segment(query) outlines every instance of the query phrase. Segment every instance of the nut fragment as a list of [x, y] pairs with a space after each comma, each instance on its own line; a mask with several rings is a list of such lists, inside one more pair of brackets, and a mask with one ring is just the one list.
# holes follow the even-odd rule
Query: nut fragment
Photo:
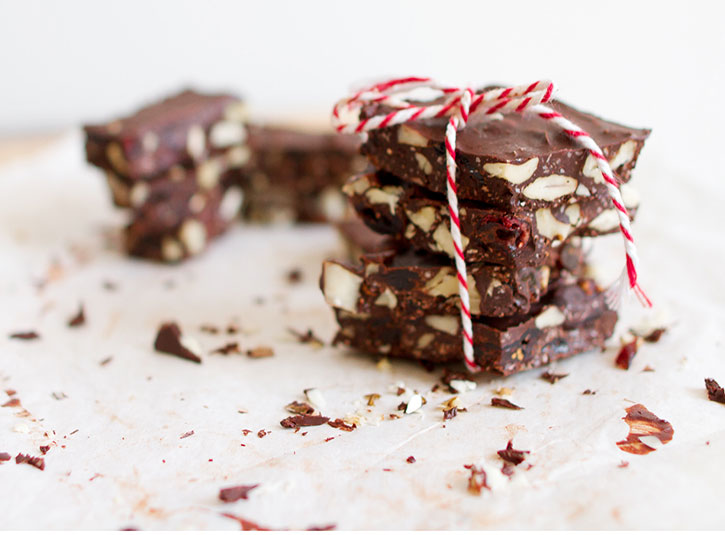
[[218, 211], [221, 217], [226, 221], [231, 221], [239, 214], [243, 201], [243, 191], [237, 187], [230, 187], [225, 193], [220, 203]]
[[419, 394], [414, 394], [410, 399], [406, 405], [405, 410], [405, 414], [410, 414], [418, 410], [422, 407], [423, 403], [423, 397]]
[[180, 260], [183, 256], [183, 249], [180, 243], [176, 239], [167, 236], [163, 238], [161, 246], [161, 252], [163, 260], [169, 262], [175, 262]]
[[212, 126], [209, 135], [209, 140], [212, 146], [216, 148], [225, 148], [241, 144], [245, 141], [247, 134], [244, 125], [238, 122], [228, 121], [220, 121]]
[[362, 277], [356, 274], [336, 263], [326, 261], [323, 265], [323, 293], [328, 304], [332, 306], [352, 313], [356, 313], [359, 296], [360, 286], [363, 281]]
[[535, 326], [540, 329], [562, 325], [565, 320], [564, 314], [555, 306], [548, 306], [535, 318]]
[[365, 192], [365, 195], [372, 204], [387, 204], [390, 210], [391, 214], [395, 214], [395, 212], [399, 198], [403, 192], [403, 188], [398, 186], [385, 186], [382, 188], [376, 188], [370, 189]]
[[224, 118], [230, 121], [241, 122], [245, 122], [248, 117], [248, 111], [246, 106], [242, 101], [237, 101], [227, 105], [224, 111]]
[[539, 160], [535, 157], [520, 164], [504, 163], [486, 163], [483, 167], [485, 171], [493, 176], [504, 179], [513, 184], [520, 184], [528, 180], [537, 169]]
[[536, 220], [538, 232], [543, 236], [552, 239], [564, 240], [569, 235], [574, 228], [570, 225], [560, 221], [554, 217], [550, 209], [546, 208], [541, 208], [536, 211]]
[[630, 209], [635, 208], [639, 206], [640, 200], [639, 192], [634, 188], [628, 184], [620, 184], [620, 191], [622, 198], [625, 207]]
[[430, 206], [426, 206], [415, 212], [405, 211], [410, 221], [424, 232], [428, 233], [431, 229], [435, 221], [436, 209]]
[[572, 193], [577, 189], [577, 180], [571, 177], [561, 175], [553, 174], [539, 177], [523, 189], [523, 193], [526, 197], [537, 200], [551, 201]]
[[565, 215], [568, 217], [570, 225], [576, 227], [580, 223], [581, 219], [581, 210], [579, 204], [570, 204], [565, 210]]
[[362, 195], [369, 189], [371, 185], [367, 176], [363, 174], [354, 177], [348, 181], [343, 185], [342, 190], [347, 196]]
[[207, 237], [206, 227], [200, 222], [193, 219], [189, 219], [183, 223], [179, 231], [179, 238], [186, 250], [191, 255], [195, 255], [201, 252], [205, 248]]
[[421, 153], [416, 153], [415, 156], [419, 168], [426, 174], [431, 174], [433, 170], [432, 166], [428, 159]]
[[378, 296], [374, 303], [375, 305], [387, 307], [393, 310], [397, 305], [397, 298], [393, 292], [387, 287], [384, 292]]
[[211, 159], [200, 164], [197, 169], [197, 184], [201, 187], [208, 190], [213, 189], [218, 184], [222, 169], [219, 161], [215, 159]]
[[150, 192], [149, 186], [144, 182], [139, 182], [132, 187], [129, 196], [129, 200], [132, 207], [138, 207], [142, 205], [146, 200]]
[[631, 161], [634, 157], [635, 152], [636, 148], [636, 142], [633, 140], [629, 140], [621, 145], [614, 157], [609, 160], [610, 167], [614, 170], [627, 163]]
[[226, 160], [228, 165], [233, 168], [241, 167], [247, 164], [251, 156], [251, 152], [248, 146], [235, 146], [226, 151]]
[[128, 186], [112, 171], [106, 171], [106, 178], [114, 200], [119, 206], [128, 206], [130, 203], [130, 194]]
[[432, 333], [424, 333], [418, 340], [416, 346], [419, 349], [424, 349], [430, 345], [434, 340], [436, 336]]
[[157, 134], [149, 131], [144, 134], [141, 141], [142, 143], [143, 150], [148, 153], [153, 153], [158, 149], [160, 142], [159, 138]]
[[601, 213], [595, 218], [589, 222], [588, 227], [601, 232], [607, 232], [619, 227], [619, 219], [617, 211], [614, 209], [607, 209]]
[[[434, 244], [432, 244], [432, 249], [436, 251], [444, 252], [450, 256], [455, 258], [455, 250], [452, 236], [447, 225], [444, 223], [439, 225], [433, 233], [432, 236], [434, 240]], [[462, 249], [465, 250], [470, 240], [466, 236], [462, 235], [461, 236]]]
[[203, 128], [199, 125], [194, 125], [187, 131], [186, 148], [187, 152], [194, 160], [199, 160], [203, 157], [205, 150], [206, 137]]
[[434, 329], [448, 333], [452, 335], [456, 335], [459, 328], [459, 321], [457, 317], [453, 316], [429, 315], [424, 318], [425, 323]]
[[122, 148], [118, 143], [110, 142], [106, 147], [106, 156], [113, 168], [120, 174], [125, 175], [128, 173], [128, 163], [123, 152]]
[[398, 143], [422, 147], [427, 147], [428, 140], [421, 134], [409, 126], [405, 125], [401, 125], [398, 129], [397, 136]]

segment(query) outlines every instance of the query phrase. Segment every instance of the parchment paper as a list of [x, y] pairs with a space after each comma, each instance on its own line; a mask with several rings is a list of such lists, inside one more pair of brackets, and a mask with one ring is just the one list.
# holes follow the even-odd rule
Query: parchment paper
[[[707, 400], [702, 379], [712, 376], [725, 384], [722, 207], [724, 184], [671, 173], [645, 152], [634, 180], [644, 199], [635, 230], [642, 258], [642, 283], [657, 307], [646, 314], [633, 299], [626, 304], [615, 336], [605, 352], [596, 351], [558, 363], [550, 369], [570, 375], [553, 385], [539, 379], [540, 369], [508, 378], [480, 376], [476, 390], [459, 395], [468, 411], [444, 423], [438, 405], [451, 394], [430, 391], [442, 373], [395, 360], [389, 369], [349, 350], [300, 344], [286, 329], [312, 330], [328, 343], [336, 327], [317, 284], [322, 260], [343, 251], [334, 231], [327, 226], [267, 227], [238, 225], [200, 258], [174, 268], [127, 259], [113, 247], [113, 232], [124, 220], [111, 206], [101, 174], [83, 164], [80, 134], [73, 132], [45, 153], [0, 169], [0, 405], [10, 399], [1, 390], [16, 389], [21, 407], [0, 407], [0, 451], [39, 455], [39, 446], [51, 444], [44, 471], [10, 461], [0, 465], [0, 523], [3, 528], [44, 528], [239, 529], [239, 522], [221, 515], [229, 512], [269, 528], [303, 528], [335, 524], [339, 529], [426, 528], [722, 528], [724, 520], [725, 407]], [[674, 426], [674, 439], [645, 457], [623, 453], [615, 444], [628, 434], [624, 409], [638, 402]], [[351, 434], [323, 425], [296, 432], [280, 427], [287, 402], [305, 399], [303, 389], [317, 386], [325, 398], [324, 414], [334, 419], [357, 413], [361, 425]], [[646, 318], [667, 315], [670, 328], [659, 343], [643, 345], [627, 372], [613, 366], [620, 335]], [[202, 365], [152, 351], [158, 324], [172, 318], [205, 349]], [[390, 391], [398, 381], [424, 395], [428, 403], [417, 413], [392, 420], [388, 417], [405, 398]], [[512, 437], [516, 448], [532, 451], [510, 481], [501, 475], [496, 453]], [[622, 261], [619, 237], [597, 240], [594, 253], [613, 277]], [[270, 344], [274, 357], [254, 360], [242, 355], [210, 355], [213, 349], [236, 339], [244, 349]], [[492, 489], [477, 497], [467, 492], [468, 462], [486, 467]], [[217, 499], [220, 487], [260, 483], [248, 500], [225, 505]], [[493, 391], [504, 386], [514, 390], [508, 398], [525, 409], [511, 412], [489, 406]], [[243, 328], [239, 335], [213, 335], [199, 331], [202, 323], [225, 327], [232, 321]], [[66, 323], [83, 302], [88, 323], [73, 330]], [[40, 341], [10, 340], [10, 332], [37, 329]], [[302, 269], [302, 282], [291, 285], [285, 274], [294, 267]], [[382, 394], [368, 413], [363, 395]]]

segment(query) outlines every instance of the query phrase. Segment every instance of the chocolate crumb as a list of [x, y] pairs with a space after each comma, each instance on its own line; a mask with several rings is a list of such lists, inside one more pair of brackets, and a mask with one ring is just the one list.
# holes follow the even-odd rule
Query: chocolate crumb
[[75, 430], [69, 433], [69, 435], [71, 435], [76, 434], [79, 430], [80, 429], [75, 429]]
[[17, 391], [13, 389], [6, 389], [5, 392], [7, 396], [13, 396], [17, 394]]
[[328, 422], [330, 418], [319, 415], [308, 415], [304, 414], [302, 415], [298, 415], [287, 417], [280, 422], [280, 426], [287, 428], [296, 428], [304, 426], [317, 426], [322, 425]]
[[32, 340], [39, 339], [40, 335], [34, 331], [24, 331], [20, 332], [16, 332], [9, 335], [10, 339], [27, 340], [27, 341]]
[[229, 324], [226, 329], [226, 334], [231, 335], [236, 334], [240, 332], [240, 327], [234, 324]]
[[10, 460], [12, 457], [9, 453], [5, 452], [0, 452], [0, 463]]
[[220, 490], [219, 495], [219, 499], [224, 502], [234, 502], [240, 500], [247, 500], [250, 492], [259, 486], [257, 483], [253, 485], [244, 485], [225, 488]]
[[398, 386], [396, 391], [396, 395], [399, 396], [405, 393], [406, 391], [406, 389], [404, 387], [400, 386]]
[[200, 327], [200, 331], [209, 334], [215, 335], [219, 333], [219, 328], [213, 325], [209, 324], [202, 324]]
[[100, 366], [105, 366], [109, 364], [113, 359], [113, 356], [109, 356], [107, 357], [101, 361], [99, 363]]
[[288, 272], [286, 276], [288, 281], [290, 284], [294, 284], [299, 283], [302, 279], [302, 273], [301, 269], [297, 268], [293, 268]]
[[51, 446], [49, 445], [41, 445], [40, 447], [39, 445], [39, 449], [41, 453], [41, 454], [45, 455], [50, 450]]
[[540, 378], [550, 383], [550, 384], [554, 384], [560, 380], [568, 376], [566, 373], [562, 374], [558, 374], [547, 371], [541, 374]]
[[501, 470], [502, 474], [510, 478], [514, 475], [514, 470], [513, 465], [507, 462], [504, 462], [502, 467]]
[[708, 399], [715, 402], [725, 404], [725, 389], [722, 388], [715, 379], [711, 378], [705, 378], [705, 383]]
[[487, 476], [484, 469], [473, 464], [463, 466], [471, 472], [468, 479], [468, 491], [475, 495], [480, 495], [484, 488], [491, 490], [487, 483]]
[[396, 414], [389, 414], [388, 417], [390, 420], [399, 419], [400, 419], [400, 416]]
[[264, 429], [260, 429], [257, 434], [258, 438], [262, 438], [266, 436], [268, 433]]
[[73, 317], [68, 320], [68, 326], [72, 328], [81, 326], [86, 323], [86, 319], [83, 305], [81, 304], [77, 313]]
[[375, 401], [381, 397], [381, 395], [376, 393], [372, 393], [364, 396], [367, 400], [367, 406], [375, 406]]
[[586, 389], [586, 390], [582, 392], [582, 395], [595, 395], [596, 393], [597, 392], [590, 389]]
[[641, 338], [635, 337], [632, 341], [623, 345], [620, 350], [615, 360], [616, 366], [624, 370], [628, 370], [641, 344]]
[[522, 410], [523, 408], [503, 398], [495, 397], [491, 399], [491, 406], [514, 410]]
[[285, 406], [285, 409], [289, 412], [293, 414], [302, 415], [310, 415], [316, 412], [314, 408], [309, 403], [303, 402], [294, 401]]
[[12, 398], [2, 405], [2, 407], [17, 407], [21, 405], [20, 400], [17, 398]]
[[259, 346], [246, 351], [246, 355], [251, 358], [262, 358], [274, 356], [274, 351], [271, 347], [265, 346]]
[[334, 437], [329, 437], [324, 440], [326, 442], [328, 442], [334, 439], [336, 437], [332, 436]]
[[246, 436], [253, 432], [253, 431], [248, 429], [244, 429], [242, 430], [243, 436]]
[[312, 329], [307, 329], [307, 331], [303, 333], [295, 330], [289, 327], [288, 330], [292, 335], [296, 337], [299, 343], [308, 344], [314, 345], [320, 347], [324, 346], [324, 342], [319, 338], [315, 335]]
[[156, 339], [154, 343], [154, 347], [156, 351], [176, 356], [197, 363], [201, 363], [202, 361], [200, 356], [185, 346], [182, 342], [182, 334], [178, 325], [174, 322], [169, 322], [161, 325], [158, 331]]
[[407, 403], [406, 402], [402, 402], [397, 406], [397, 410], [401, 411], [405, 411], [407, 407]]
[[443, 410], [443, 420], [450, 420], [456, 417], [458, 412], [458, 408], [454, 406], [449, 409], [445, 410]]
[[416, 458], [413, 456], [409, 456], [406, 460], [406, 461], [408, 464], [412, 464], [416, 462]]
[[45, 467], [45, 462], [44, 458], [36, 457], [24, 454], [18, 454], [15, 458], [16, 464], [28, 464], [42, 471]]
[[642, 371], [645, 372], [655, 372], [655, 369], [649, 365], [646, 365], [643, 369]]
[[498, 456], [505, 461], [510, 463], [516, 466], [525, 460], [527, 454], [531, 453], [526, 450], [518, 450], [514, 449], [512, 444], [512, 440], [509, 440], [506, 449], [497, 451]]
[[194, 435], [194, 430], [192, 430], [185, 433], [180, 436], [180, 439], [184, 439], [189, 437], [193, 435]]
[[656, 343], [660, 340], [663, 335], [667, 331], [667, 327], [653, 328], [649, 333], [639, 333], [632, 329], [630, 329], [630, 333], [634, 335], [642, 338], [645, 342], [652, 343]]
[[211, 354], [220, 354], [224, 355], [235, 354], [241, 354], [241, 349], [239, 346], [238, 342], [234, 341], [226, 344], [216, 349], [212, 350]]
[[356, 429], [356, 424], [348, 424], [339, 418], [332, 421], [328, 421], [327, 424], [332, 427], [339, 429], [343, 431], [350, 432]]
[[644, 455], [656, 450], [641, 441], [639, 437], [657, 437], [663, 445], [672, 440], [674, 433], [672, 425], [665, 420], [661, 419], [646, 409], [646, 407], [640, 404], [636, 404], [626, 409], [626, 416], [623, 418], [630, 428], [630, 432], [625, 439], [616, 443], [621, 450], [631, 454]]

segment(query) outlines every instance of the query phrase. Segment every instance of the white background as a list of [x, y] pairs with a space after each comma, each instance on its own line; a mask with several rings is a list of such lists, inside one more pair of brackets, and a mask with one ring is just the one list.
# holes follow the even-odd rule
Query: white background
[[257, 117], [323, 116], [355, 83], [387, 76], [428, 75], [451, 84], [499, 82], [516, 84], [547, 77], [558, 83], [560, 97], [580, 107], [635, 126], [649, 126], [655, 130], [647, 149], [685, 170], [712, 173], [709, 159], [721, 141], [717, 133], [725, 118], [718, 100], [724, 75], [725, 37], [722, 28], [724, 14], [718, 2], [611, 1], [607, 2], [520, 1], [514, 2], [391, 1], [335, 2], [264, 1], [260, 2], [128, 0], [120, 2], [81, 0], [54, 2], [0, 0], [0, 135], [68, 127], [85, 121], [102, 120], [189, 84], [208, 89], [227, 89], [246, 95]]

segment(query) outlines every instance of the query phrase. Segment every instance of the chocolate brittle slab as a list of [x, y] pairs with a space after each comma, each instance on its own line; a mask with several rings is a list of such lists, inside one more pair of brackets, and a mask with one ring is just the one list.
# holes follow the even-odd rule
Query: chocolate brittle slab
[[[456, 141], [457, 185], [459, 199], [476, 200], [507, 209], [522, 207], [539, 208], [555, 201], [574, 199], [578, 202], [590, 197], [607, 198], [606, 186], [593, 157], [553, 123], [530, 113], [511, 113], [484, 117], [474, 115], [466, 126], [458, 132]], [[391, 173], [406, 182], [416, 184], [438, 193], [446, 193], [446, 164], [444, 139], [447, 118], [443, 117], [387, 127], [369, 132], [360, 150], [377, 169]], [[650, 130], [626, 127], [575, 109], [555, 100], [550, 107], [588, 132], [602, 149], [616, 175], [624, 182], [628, 181]], [[369, 104], [363, 112], [366, 117], [391, 111], [380, 104]]]

